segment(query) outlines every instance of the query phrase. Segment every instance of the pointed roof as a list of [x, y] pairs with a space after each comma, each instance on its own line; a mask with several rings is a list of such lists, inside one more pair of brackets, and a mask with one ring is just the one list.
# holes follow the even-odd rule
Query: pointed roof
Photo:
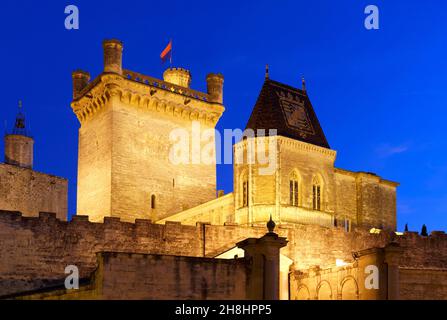
[[31, 137], [31, 135], [29, 131], [26, 127], [25, 116], [22, 112], [22, 101], [20, 100], [18, 104], [18, 111], [13, 129], [12, 128], [11, 134], [16, 135], [21, 135]]
[[279, 135], [309, 143], [326, 148], [330, 148], [311, 103], [305, 91], [277, 82], [266, 77], [265, 81], [263, 85], [246, 127], [246, 129], [253, 129], [256, 135], [258, 129], [265, 129], [268, 136], [268, 129], [276, 129]]

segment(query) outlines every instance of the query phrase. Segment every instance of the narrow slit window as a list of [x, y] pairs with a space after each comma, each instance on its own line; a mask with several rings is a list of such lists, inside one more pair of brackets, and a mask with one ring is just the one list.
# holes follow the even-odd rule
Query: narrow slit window
[[155, 209], [156, 207], [156, 197], [155, 195], [151, 195], [151, 209]]
[[299, 192], [298, 187], [298, 181], [290, 180], [290, 191], [289, 189], [290, 197], [290, 205], [294, 206], [298, 206], [298, 196]]
[[313, 205], [313, 210], [321, 211], [321, 187], [320, 182], [314, 179], [313, 187], [312, 191]]
[[245, 180], [243, 183], [243, 207], [248, 206], [249, 200], [249, 190], [248, 181]]
[[299, 189], [298, 174], [294, 171], [293, 171], [290, 176], [289, 185], [289, 195], [290, 205], [293, 206], [298, 206], [299, 204]]

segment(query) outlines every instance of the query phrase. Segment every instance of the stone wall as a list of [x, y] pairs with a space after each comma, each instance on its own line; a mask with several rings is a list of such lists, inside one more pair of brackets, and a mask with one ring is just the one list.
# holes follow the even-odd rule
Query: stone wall
[[400, 298], [407, 300], [447, 300], [447, 268], [442, 269], [416, 268], [399, 268], [400, 284]]
[[[162, 83], [153, 87], [154, 78], [144, 82], [116, 75], [102, 74], [88, 85], [82, 97], [72, 102], [72, 107], [80, 120], [78, 170], [78, 214], [89, 215], [93, 221], [100, 221], [106, 216], [118, 217], [125, 221], [132, 222], [136, 219], [147, 219], [158, 220], [216, 198], [216, 169], [214, 158], [215, 153], [214, 130], [207, 131], [211, 136], [203, 137], [204, 130], [213, 129], [224, 109], [222, 105], [202, 100], [192, 95], [189, 99], [182, 95], [188, 88], [169, 90], [172, 84]], [[207, 156], [207, 159], [194, 159], [192, 155]], [[172, 146], [185, 143], [183, 150]]]
[[65, 277], [64, 270], [67, 265], [76, 265], [79, 269], [81, 277], [88, 277], [96, 268], [96, 253], [102, 251], [112, 251], [142, 253], [167, 254], [187, 256], [199, 256], [203, 254], [200, 227], [182, 226], [176, 223], [163, 225], [152, 224], [148, 221], [137, 221], [133, 223], [120, 222], [118, 218], [105, 218], [104, 223], [92, 223], [88, 221], [86, 216], [74, 216], [71, 222], [60, 221], [53, 215], [41, 214], [39, 218], [31, 218], [23, 217], [18, 213], [9, 213], [1, 212], [0, 220], [0, 294], [36, 289], [59, 281]]
[[244, 259], [231, 260], [163, 255], [143, 254], [111, 252], [102, 252], [97, 254], [98, 266], [90, 278], [81, 280], [79, 290], [68, 290], [62, 285], [47, 289], [27, 292], [13, 297], [14, 299], [53, 300], [105, 299], [126, 300], [130, 299], [181, 300], [205, 300], [209, 299], [218, 300], [236, 299], [241, 300], [247, 298], [247, 275], [250, 268], [249, 263]]
[[[267, 221], [271, 213], [276, 222], [309, 223], [322, 225], [333, 224], [335, 219], [342, 225], [354, 225], [371, 228], [385, 228], [389, 230], [396, 230], [396, 183], [382, 179], [372, 173], [356, 172], [334, 168], [336, 151], [319, 147], [310, 144], [279, 136], [274, 137], [258, 137], [253, 141], [246, 139], [234, 145], [235, 158], [234, 169], [234, 192], [235, 222], [243, 224]], [[247, 163], [247, 151], [251, 149], [257, 150], [259, 145], [264, 146], [261, 153], [264, 158], [276, 161], [276, 165], [269, 175], [260, 172], [269, 166], [256, 161], [252, 164]], [[298, 205], [292, 204], [290, 200], [290, 181], [292, 174], [298, 183]], [[321, 206], [317, 213], [313, 206], [313, 182], [318, 182], [321, 189], [320, 196]], [[243, 181], [247, 181], [249, 186], [249, 206], [243, 206]], [[240, 159], [244, 159], [245, 163], [237, 163], [235, 155], [240, 155]], [[270, 154], [269, 148], [275, 147], [277, 151]], [[313, 219], [308, 217], [309, 212], [317, 218]], [[296, 220], [289, 217], [301, 217]], [[259, 156], [256, 150], [255, 156]]]
[[196, 225], [197, 222], [209, 223], [215, 225], [223, 225], [226, 223], [234, 223], [234, 200], [233, 193], [230, 193], [195, 207], [183, 211], [177, 214], [171, 215], [167, 218], [159, 220], [156, 223], [164, 223], [167, 221], [176, 221], [186, 225]]
[[[63, 278], [65, 266], [73, 264], [78, 266], [82, 277], [89, 276], [96, 267], [96, 252], [108, 251], [212, 257], [234, 247], [236, 243], [249, 237], [260, 237], [266, 233], [265, 225], [254, 227], [247, 227], [236, 225], [216, 226], [204, 224], [188, 226], [178, 223], [154, 224], [146, 220], [138, 220], [134, 223], [121, 222], [118, 218], [105, 217], [104, 223], [90, 223], [87, 216], [74, 216], [71, 222], [60, 221], [50, 214], [41, 214], [39, 218], [22, 217], [19, 213], [1, 212], [0, 217], [0, 294], [33, 289], [50, 284]], [[277, 232], [289, 240], [289, 245], [280, 252], [295, 261], [297, 267], [304, 268], [317, 264], [324, 265], [333, 264], [336, 258], [350, 259], [352, 249], [369, 247], [385, 241], [386, 237], [360, 232], [347, 233], [340, 229], [301, 225], [289, 228], [278, 227]]]
[[67, 202], [68, 180], [55, 176], [42, 173], [26, 168], [0, 163], [0, 210], [20, 211], [25, 216], [38, 216], [40, 212], [54, 212], [59, 219], [63, 220], [67, 220]]
[[[201, 257], [214, 257], [236, 246], [236, 243], [250, 237], [259, 238], [265, 234], [266, 228], [264, 224], [250, 227], [231, 224], [220, 226], [199, 223], [194, 226], [182, 225], [177, 222], [166, 222], [166, 224], [153, 224], [147, 220], [138, 220], [134, 223], [123, 222], [116, 218], [105, 218], [104, 223], [90, 223], [86, 216], [74, 216], [72, 222], [60, 221], [50, 214], [41, 214], [39, 218], [23, 217], [18, 213], [0, 212], [0, 294], [4, 294], [34, 289], [54, 283], [65, 277], [64, 270], [67, 265], [78, 265], [82, 277], [88, 277], [97, 267], [96, 253], [104, 251]], [[312, 225], [277, 226], [275, 232], [289, 241], [287, 246], [281, 250], [281, 254], [293, 260], [293, 270], [303, 270], [317, 265], [323, 268], [333, 267], [337, 258], [352, 264], [354, 259], [351, 253], [374, 247], [383, 247], [392, 241], [397, 241], [404, 249], [401, 265], [407, 267], [445, 267], [447, 263], [447, 236], [442, 233], [433, 233], [428, 237], [422, 237], [409, 233], [399, 236], [389, 233], [371, 234], [366, 230], [358, 229], [348, 232], [341, 228], [328, 228]]]
[[104, 216], [111, 216], [111, 194], [112, 144], [112, 113], [110, 109], [104, 109], [98, 111], [95, 116], [84, 122], [79, 129], [78, 156], [77, 191], [77, 208], [76, 213], [80, 215], [89, 215], [91, 221], [102, 221]]
[[192, 299], [197, 300], [212, 299], [216, 300], [235, 299], [244, 299], [246, 295], [246, 263], [245, 259], [232, 260], [153, 255], [135, 254], [122, 254], [110, 253], [103, 256], [104, 261], [103, 274], [102, 298], [107, 299]]
[[[386, 299], [447, 299], [447, 235], [442, 232], [434, 232], [428, 237], [422, 237], [414, 233], [408, 233], [394, 238], [392, 244], [383, 248], [372, 248], [355, 253], [358, 258], [354, 261], [348, 261], [347, 265], [339, 267], [334, 266], [329, 268], [314, 267], [298, 270], [292, 273], [291, 280], [291, 298], [301, 300], [313, 299], [320, 300], [353, 299], [367, 300]], [[366, 268], [372, 265], [377, 267], [379, 283], [378, 290], [365, 287], [365, 278], [371, 273]], [[389, 259], [389, 249], [399, 250], [395, 260]], [[397, 271], [397, 278], [392, 272], [394, 262], [398, 264]], [[352, 285], [355, 291], [345, 289], [346, 284]], [[398, 295], [393, 297], [396, 288]]]

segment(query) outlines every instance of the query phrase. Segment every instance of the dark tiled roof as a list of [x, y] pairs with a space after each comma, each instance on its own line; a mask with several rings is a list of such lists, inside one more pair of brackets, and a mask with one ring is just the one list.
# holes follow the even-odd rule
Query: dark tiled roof
[[326, 148], [330, 148], [311, 103], [306, 93], [299, 89], [268, 79], [266, 79], [261, 90], [246, 127], [246, 129], [252, 129], [256, 132], [257, 129], [265, 129], [268, 136], [268, 129], [277, 129], [277, 135], [279, 135], [298, 140]]

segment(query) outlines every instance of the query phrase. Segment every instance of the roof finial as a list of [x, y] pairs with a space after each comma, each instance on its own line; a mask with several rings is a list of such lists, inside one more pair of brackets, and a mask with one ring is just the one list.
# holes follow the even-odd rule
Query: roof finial
[[19, 100], [18, 103], [18, 111], [12, 133], [15, 134], [19, 135], [23, 135], [28, 136], [29, 134], [26, 129], [25, 122], [25, 117], [23, 113], [22, 114], [23, 103], [22, 105], [22, 100]]
[[269, 79], [269, 66], [270, 65], [266, 64], [265, 69], [265, 79]]
[[302, 91], [306, 92], [306, 84], [304, 76], [302, 76]]
[[270, 213], [270, 219], [267, 223], [267, 227], [269, 231], [269, 233], [273, 233], [274, 229], [276, 225], [274, 221], [272, 220], [272, 216]]

